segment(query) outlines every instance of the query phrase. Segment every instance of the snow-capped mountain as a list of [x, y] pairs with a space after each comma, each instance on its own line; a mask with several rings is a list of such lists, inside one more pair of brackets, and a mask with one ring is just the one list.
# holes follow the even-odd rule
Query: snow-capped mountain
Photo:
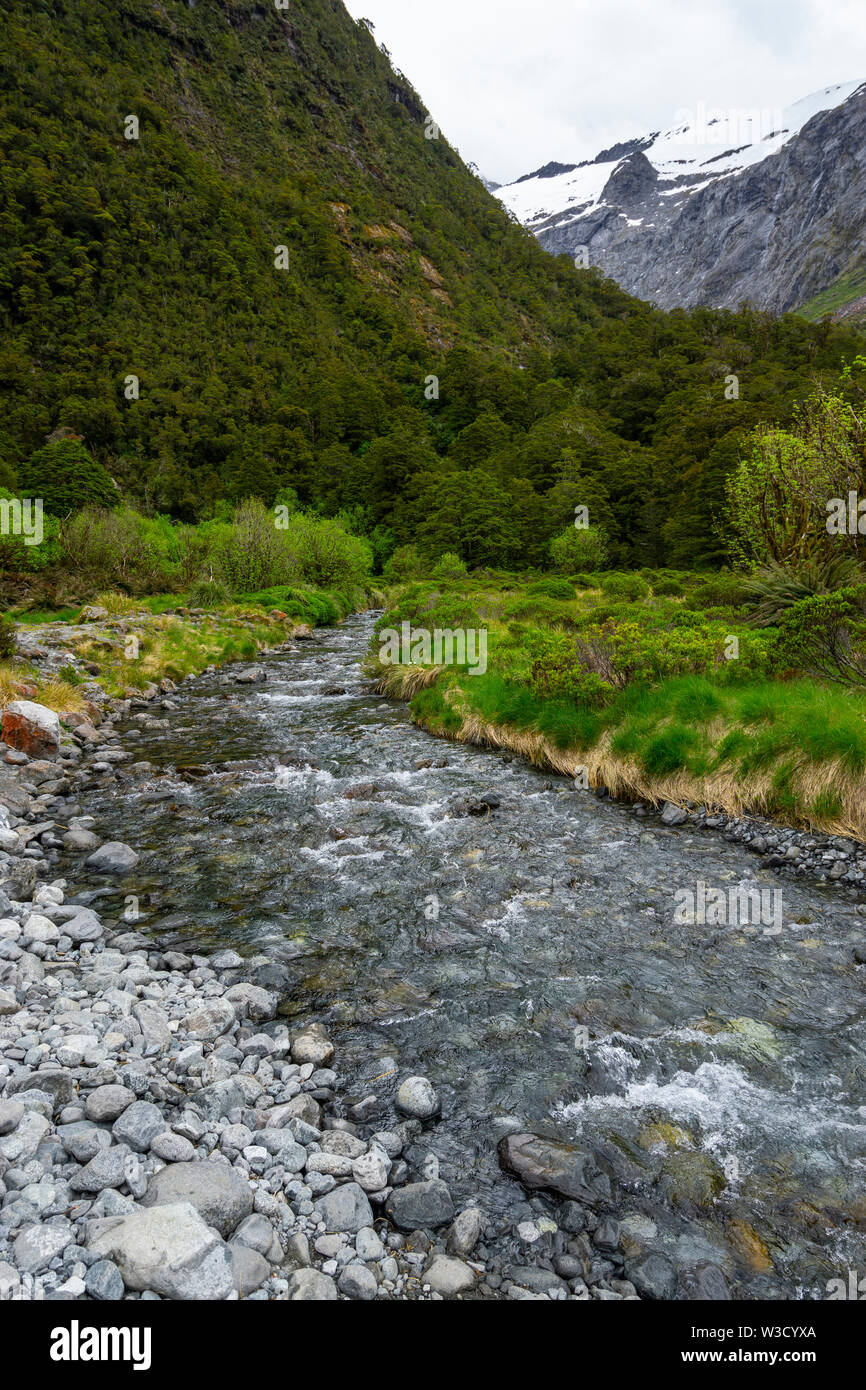
[[579, 165], [550, 164], [496, 191], [503, 204], [553, 252], [575, 254], [602, 269], [631, 292], [664, 306], [705, 304], [735, 306], [744, 299], [778, 312], [800, 305], [864, 259], [863, 229], [866, 193], [866, 82], [849, 82], [816, 93], [783, 110], [695, 110], [674, 127], [618, 145]]

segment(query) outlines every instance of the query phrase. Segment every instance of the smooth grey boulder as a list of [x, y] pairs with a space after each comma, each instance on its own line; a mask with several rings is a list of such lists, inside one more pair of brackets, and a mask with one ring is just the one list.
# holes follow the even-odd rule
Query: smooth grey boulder
[[337, 1286], [332, 1278], [314, 1269], [300, 1269], [291, 1274], [288, 1283], [288, 1297], [290, 1301], [338, 1301]]
[[96, 1088], [87, 1095], [84, 1105], [85, 1115], [89, 1120], [99, 1123], [113, 1123], [135, 1100], [135, 1094], [124, 1086], [113, 1084], [106, 1084]]
[[248, 1182], [239, 1172], [224, 1162], [206, 1162], [174, 1163], [152, 1176], [141, 1202], [142, 1207], [171, 1205], [182, 1203], [191, 1205], [209, 1226], [213, 1226], [224, 1236], [231, 1234], [243, 1219], [253, 1212], [253, 1194]]
[[167, 1123], [158, 1107], [150, 1102], [142, 1101], [135, 1101], [124, 1109], [112, 1127], [112, 1132], [116, 1141], [142, 1153], [147, 1152], [153, 1139], [164, 1131]]
[[235, 1287], [230, 1249], [189, 1202], [177, 1202], [145, 1209], [100, 1224], [88, 1240], [89, 1250], [117, 1265], [127, 1290], [151, 1290], [167, 1298], [186, 1301], [199, 1300], [224, 1300]]
[[245, 1245], [233, 1243], [230, 1247], [231, 1252], [233, 1284], [239, 1296], [243, 1298], [256, 1291], [270, 1275], [270, 1266], [261, 1253]]
[[427, 1119], [436, 1114], [440, 1108], [439, 1098], [431, 1082], [425, 1077], [413, 1076], [404, 1080], [399, 1086], [396, 1096], [396, 1106], [405, 1114], [416, 1119]]
[[376, 1298], [378, 1286], [375, 1276], [365, 1264], [358, 1262], [352, 1262], [345, 1267], [340, 1277], [338, 1284], [339, 1292], [352, 1300], [369, 1301]]
[[445, 1183], [438, 1180], [409, 1184], [392, 1192], [385, 1205], [386, 1215], [403, 1230], [429, 1229], [436, 1228], [452, 1221], [454, 1216], [454, 1206], [450, 1192]]
[[128, 872], [136, 866], [139, 861], [139, 855], [129, 846], [119, 841], [108, 841], [90, 855], [85, 862], [87, 867], [98, 872], [116, 874], [122, 874]]
[[340, 1185], [321, 1197], [316, 1204], [317, 1219], [323, 1221], [328, 1232], [340, 1232], [353, 1234], [365, 1227], [373, 1226], [373, 1212], [366, 1194], [357, 1183], [351, 1182]]
[[436, 1256], [423, 1275], [422, 1282], [429, 1285], [431, 1290], [445, 1297], [453, 1297], [472, 1289], [475, 1284], [475, 1275], [473, 1270], [459, 1259], [447, 1256]]

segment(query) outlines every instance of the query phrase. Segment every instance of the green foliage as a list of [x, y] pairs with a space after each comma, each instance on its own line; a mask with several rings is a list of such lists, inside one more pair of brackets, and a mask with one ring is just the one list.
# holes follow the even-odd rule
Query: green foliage
[[606, 534], [598, 527], [578, 528], [571, 526], [553, 538], [550, 543], [550, 557], [555, 568], [564, 572], [584, 568], [595, 570], [602, 569], [607, 560], [608, 546]]
[[87, 507], [110, 508], [117, 504], [118, 494], [106, 469], [94, 459], [79, 440], [64, 439], [46, 445], [35, 452], [23, 470], [22, 486], [28, 496], [42, 499], [45, 511], [52, 516], [62, 518]]
[[418, 578], [426, 571], [415, 545], [404, 545], [396, 549], [390, 557], [384, 567], [384, 574], [387, 579], [397, 581]]
[[545, 597], [559, 600], [570, 601], [575, 598], [575, 588], [568, 580], [551, 577], [536, 581], [527, 586], [527, 595]]
[[[695, 609], [715, 607], [739, 607], [747, 601], [753, 592], [749, 579], [741, 575], [719, 573], [712, 576], [688, 592], [688, 606]], [[661, 592], [657, 587], [655, 592]]]
[[15, 622], [6, 616], [0, 616], [0, 659], [7, 659], [13, 657], [16, 651], [15, 628]]
[[778, 631], [778, 660], [806, 674], [850, 686], [860, 687], [866, 685], [866, 597], [861, 589], [845, 588], [832, 593], [805, 598], [794, 604], [782, 617]]
[[601, 576], [599, 583], [602, 591], [608, 595], [634, 601], [647, 597], [650, 591], [648, 583], [637, 574], [609, 573]]
[[861, 547], [859, 530], [849, 531], [847, 514], [849, 493], [861, 494], [866, 483], [866, 423], [862, 412], [839, 390], [817, 390], [796, 410], [794, 428], [789, 431], [760, 426], [750, 438], [751, 450], [728, 480], [728, 516], [734, 555], [764, 565], [794, 566], [830, 560], [843, 553], [858, 559]]
[[771, 626], [776, 624], [792, 606], [804, 599], [833, 592], [856, 582], [861, 573], [858, 561], [849, 554], [836, 554], [825, 560], [804, 561], [796, 565], [787, 567], [771, 562], [754, 572], [747, 589], [751, 621], [758, 626]]
[[441, 557], [435, 566], [432, 573], [434, 579], [439, 583], [446, 583], [458, 581], [467, 575], [467, 567], [458, 555], [447, 551]]

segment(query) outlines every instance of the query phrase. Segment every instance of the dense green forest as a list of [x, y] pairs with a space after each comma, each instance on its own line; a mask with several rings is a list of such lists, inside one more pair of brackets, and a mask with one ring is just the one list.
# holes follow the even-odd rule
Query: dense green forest
[[262, 0], [0, 0], [2, 200], [0, 215], [0, 486], [27, 494], [63, 469], [72, 441], [110, 476], [123, 503], [185, 522], [224, 519], [247, 497], [346, 516], [381, 558], [410, 541], [431, 558], [453, 550], [471, 565], [546, 565], [551, 541], [584, 505], [609, 538], [609, 561], [618, 565], [718, 565], [727, 555], [720, 523], [728, 477], [758, 421], [789, 423], [795, 403], [866, 347], [853, 329], [752, 312], [659, 312], [566, 257], [551, 258], [505, 212], [458, 156], [362, 20], [356, 24], [337, 0], [294, 0], [286, 11]]

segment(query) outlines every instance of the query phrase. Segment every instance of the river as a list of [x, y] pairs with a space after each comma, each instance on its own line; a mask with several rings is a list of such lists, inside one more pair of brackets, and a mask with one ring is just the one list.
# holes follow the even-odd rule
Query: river
[[[525, 1194], [497, 1167], [496, 1141], [518, 1127], [580, 1143], [607, 1157], [620, 1181], [619, 1211], [637, 1230], [651, 1221], [675, 1263], [715, 1262], [739, 1298], [825, 1297], [826, 1280], [866, 1272], [866, 1050], [863, 966], [854, 966], [851, 943], [865, 940], [861, 905], [840, 889], [781, 878], [715, 832], [671, 828], [498, 753], [434, 739], [411, 724], [407, 709], [373, 694], [359, 667], [375, 618], [362, 614], [292, 650], [263, 657], [267, 683], [238, 686], [230, 673], [209, 673], [181, 687], [170, 710], [125, 745], [154, 767], [91, 799], [102, 830], [135, 846], [143, 860], [122, 891], [139, 897], [142, 929], [182, 948], [229, 945], [284, 967], [286, 1013], [323, 1019], [344, 1056], [370, 1080], [391, 1070], [430, 1076], [443, 1098], [444, 1119], [431, 1137], [446, 1179], [460, 1198], [476, 1197], [505, 1223]], [[780, 892], [777, 924], [701, 925], [677, 920], [678, 897], [701, 883], [724, 889], [750, 885]], [[501, 803], [485, 815], [465, 815], [464, 803], [489, 793]], [[119, 920], [125, 897], [101, 904]]]

